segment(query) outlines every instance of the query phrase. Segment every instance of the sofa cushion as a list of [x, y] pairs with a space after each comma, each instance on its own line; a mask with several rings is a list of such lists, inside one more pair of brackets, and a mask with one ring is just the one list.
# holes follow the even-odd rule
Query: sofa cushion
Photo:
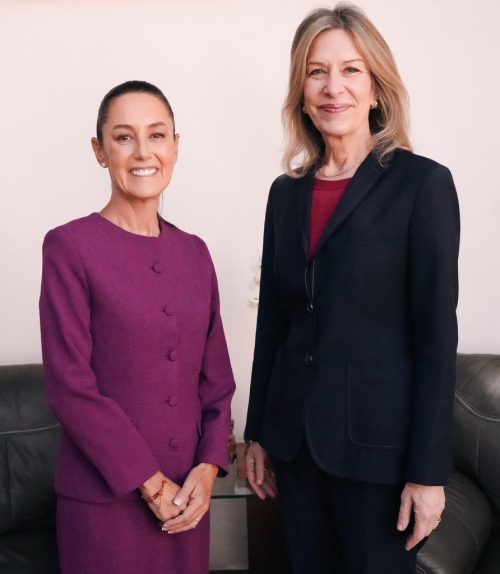
[[54, 511], [55, 497], [53, 479], [59, 439], [59, 426], [49, 409], [43, 392], [42, 365], [25, 365], [21, 366], [0, 366], [0, 534], [23, 528], [29, 528]]
[[18, 531], [0, 535], [0, 573], [5, 574], [59, 574], [56, 537], [55, 514], [52, 514], [39, 524], [26, 531]]
[[499, 355], [458, 355], [454, 418], [454, 460], [456, 468], [475, 481], [486, 494], [492, 504], [497, 520], [500, 520], [500, 359]]
[[497, 527], [492, 534], [479, 563], [477, 567], [474, 571], [474, 574], [500, 574], [500, 527]]
[[453, 472], [450, 478], [449, 484], [446, 488], [446, 505], [442, 522], [419, 552], [417, 558], [417, 574], [471, 574], [487, 542], [491, 528], [492, 514], [490, 505], [486, 497], [473, 482], [461, 473]]

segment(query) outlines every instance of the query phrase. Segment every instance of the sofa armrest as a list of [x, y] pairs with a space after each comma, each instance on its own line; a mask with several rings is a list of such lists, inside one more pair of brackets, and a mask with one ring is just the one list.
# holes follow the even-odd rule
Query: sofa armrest
[[488, 540], [492, 524], [492, 512], [490, 504], [487, 498], [473, 482], [464, 475], [458, 472], [453, 472], [450, 478], [449, 484], [446, 488], [446, 506], [441, 523], [417, 555], [417, 574], [469, 574], [473, 571]]

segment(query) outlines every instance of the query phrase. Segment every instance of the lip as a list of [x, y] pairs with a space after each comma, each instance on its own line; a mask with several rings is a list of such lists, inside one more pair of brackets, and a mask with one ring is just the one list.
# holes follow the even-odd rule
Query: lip
[[325, 105], [319, 106], [319, 109], [328, 113], [336, 114], [344, 112], [350, 109], [351, 105], [349, 104], [327, 104]]

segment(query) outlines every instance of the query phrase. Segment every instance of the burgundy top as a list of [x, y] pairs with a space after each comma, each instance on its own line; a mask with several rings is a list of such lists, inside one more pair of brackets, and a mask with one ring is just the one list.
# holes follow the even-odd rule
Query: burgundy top
[[349, 178], [332, 181], [323, 180], [315, 178], [313, 186], [313, 191], [310, 220], [309, 259], [313, 258], [316, 254], [317, 249], [321, 238], [341, 199], [351, 179]]
[[122, 497], [138, 497], [137, 487], [161, 469], [169, 478], [181, 484], [192, 467], [201, 462], [213, 463], [227, 470], [227, 439], [230, 429], [230, 403], [234, 385], [220, 314], [216, 276], [207, 247], [198, 237], [184, 232], [162, 220], [160, 237], [150, 237], [131, 233], [95, 213], [51, 230], [46, 236], [43, 248], [43, 273], [40, 306], [42, 343], [46, 393], [50, 404], [62, 426], [61, 446], [56, 474], [56, 491], [68, 497], [91, 502], [113, 502]]

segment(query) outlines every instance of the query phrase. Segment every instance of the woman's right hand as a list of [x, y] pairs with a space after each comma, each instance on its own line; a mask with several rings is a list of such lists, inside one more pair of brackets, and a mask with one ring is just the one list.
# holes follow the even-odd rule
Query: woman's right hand
[[151, 502], [146, 502], [150, 509], [161, 522], [162, 524], [168, 520], [178, 516], [186, 508], [186, 504], [175, 504], [174, 499], [181, 488], [178, 484], [169, 479], [160, 471], [159, 471], [145, 482], [140, 488], [143, 498], [146, 499], [153, 496], [161, 490], [163, 485], [162, 495]]
[[247, 478], [252, 488], [260, 499], [264, 500], [268, 494], [274, 499], [277, 495], [277, 488], [275, 475], [272, 466], [270, 458], [265, 449], [257, 442], [253, 442], [248, 445], [245, 459], [247, 474]]

